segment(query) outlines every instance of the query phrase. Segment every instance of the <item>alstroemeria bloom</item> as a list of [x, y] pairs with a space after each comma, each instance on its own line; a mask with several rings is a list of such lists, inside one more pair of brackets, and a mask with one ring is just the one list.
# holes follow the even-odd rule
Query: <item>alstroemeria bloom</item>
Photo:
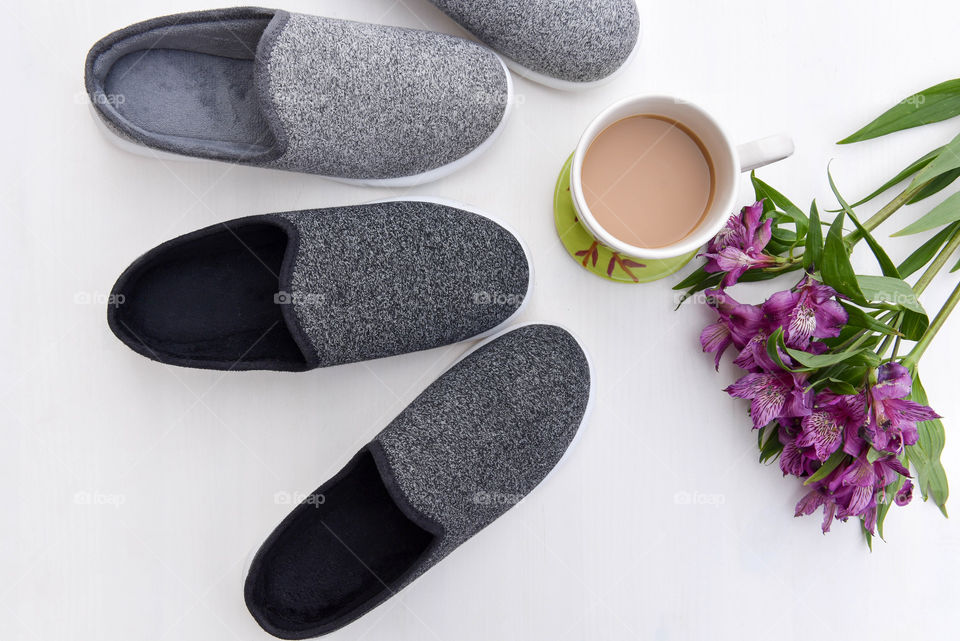
[[803, 478], [813, 473], [817, 469], [816, 461], [807, 455], [799, 445], [795, 428], [782, 427], [778, 432], [778, 436], [783, 447], [779, 459], [779, 464], [784, 476], [791, 475]]
[[909, 472], [895, 456], [887, 456], [877, 460], [871, 464], [865, 457], [858, 457], [827, 486], [835, 493], [843, 488], [854, 488], [840, 508], [836, 516], [843, 518], [854, 516], [863, 516], [865, 520], [864, 526], [872, 532], [876, 516], [871, 510], [876, 510], [876, 493], [896, 481], [898, 476], [909, 477]]
[[[796, 504], [795, 516], [799, 516], [811, 513], [820, 507], [824, 507], [823, 531], [827, 533], [834, 518], [845, 520], [850, 517], [862, 517], [867, 530], [873, 533], [877, 517], [877, 493], [895, 481], [900, 476], [909, 477], [909, 472], [895, 456], [888, 456], [871, 463], [864, 457], [857, 457], [845, 466], [840, 466], [821, 481], [815, 484], [814, 488]], [[911, 490], [913, 484], [907, 481]]]
[[916, 422], [936, 419], [941, 417], [929, 407], [906, 399], [912, 388], [912, 380], [907, 368], [898, 363], [889, 362], [879, 366], [877, 383], [869, 388], [866, 394], [866, 402], [868, 409], [865, 431], [872, 445], [878, 450], [896, 453], [902, 452], [903, 446], [916, 444], [918, 438]]
[[783, 371], [774, 373], [764, 372], [749, 373], [725, 389], [727, 393], [736, 398], [751, 400], [751, 416], [755, 430], [761, 428], [775, 419], [782, 417], [800, 417], [808, 415], [812, 412], [813, 392], [806, 389], [806, 382], [803, 376]]
[[795, 517], [810, 515], [822, 506], [824, 509], [824, 516], [822, 524], [822, 530], [825, 534], [829, 530], [835, 515], [837, 507], [836, 503], [823, 486], [818, 486], [809, 492], [796, 504], [795, 511]]
[[904, 506], [909, 504], [912, 498], [913, 484], [910, 480], [907, 480], [902, 487], [897, 493], [894, 500], [898, 506]]
[[[813, 412], [801, 419], [801, 432], [796, 441], [797, 446], [804, 448], [812, 447], [817, 460], [826, 461], [845, 441], [852, 446], [858, 439], [856, 433], [865, 420], [862, 409], [862, 400], [857, 396], [838, 395], [826, 390], [816, 395]], [[858, 455], [862, 448], [855, 447], [851, 454]]]
[[726, 225], [708, 245], [707, 251], [701, 255], [709, 259], [704, 268], [708, 273], [726, 272], [722, 284], [723, 288], [736, 284], [742, 274], [751, 269], [762, 268], [776, 265], [778, 259], [762, 252], [772, 237], [772, 219], [768, 219], [761, 224], [760, 219], [763, 213], [763, 205], [761, 201], [743, 208], [740, 213], [731, 217]]
[[804, 349], [811, 339], [837, 337], [848, 319], [848, 313], [836, 299], [837, 291], [808, 276], [793, 289], [776, 293], [763, 303], [763, 310], [777, 325], [783, 328], [786, 345]]
[[739, 303], [721, 290], [710, 289], [706, 291], [708, 304], [716, 310], [719, 316], [718, 320], [704, 328], [701, 333], [700, 340], [703, 352], [715, 352], [715, 365], [718, 370], [722, 355], [731, 344], [741, 350], [757, 332], [764, 315], [758, 306]]

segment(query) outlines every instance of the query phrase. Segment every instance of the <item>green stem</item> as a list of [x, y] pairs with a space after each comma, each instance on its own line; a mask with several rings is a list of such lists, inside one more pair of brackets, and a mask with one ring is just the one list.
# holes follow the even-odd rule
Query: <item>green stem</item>
[[906, 356], [901, 363], [909, 369], [914, 368], [936, 335], [944, 324], [947, 318], [960, 301], [960, 283], [957, 285], [931, 323], [921, 338], [916, 344], [911, 352]]
[[952, 255], [960, 246], [960, 229], [952, 237], [920, 277], [913, 288], [918, 296], [924, 291], [937, 274], [944, 266], [948, 261]]
[[890, 360], [894, 360], [897, 358], [902, 341], [902, 337], [898, 336], [895, 341], [893, 351], [891, 355]]
[[878, 348], [876, 352], [878, 356], [882, 359], [887, 350], [888, 350], [891, 343], [895, 337], [892, 335], [887, 335], [883, 340], [881, 344]]
[[[870, 337], [865, 335], [871, 330], [861, 329], [842, 343], [833, 347], [831, 350], [832, 352], [851, 351], [859, 346]], [[879, 322], [885, 322], [893, 318], [894, 312], [886, 312], [876, 317]]]
[[[868, 231], [872, 231], [907, 203], [926, 186], [926, 182], [924, 184], [908, 186], [908, 187], [870, 218], [862, 223], [864, 228]], [[862, 235], [859, 230], [855, 230], [846, 236], [847, 241], [852, 244], [857, 242], [862, 239]]]

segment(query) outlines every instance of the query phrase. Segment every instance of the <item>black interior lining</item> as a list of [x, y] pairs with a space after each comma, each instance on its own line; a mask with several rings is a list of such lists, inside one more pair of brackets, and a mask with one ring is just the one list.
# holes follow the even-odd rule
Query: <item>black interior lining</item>
[[433, 535], [410, 520], [394, 502], [384, 485], [373, 457], [367, 449], [355, 458], [344, 472], [298, 507], [262, 550], [248, 581], [246, 592], [248, 606], [258, 619], [275, 630], [295, 634], [312, 631], [335, 624], [389, 591], [388, 586], [414, 567], [434, 539]]
[[133, 266], [114, 293], [122, 296], [122, 304], [117, 307], [115, 328], [127, 334], [125, 341], [162, 361], [204, 362], [223, 368], [243, 368], [241, 364], [267, 361], [288, 365], [290, 370], [302, 367], [307, 361], [291, 334], [283, 315], [283, 305], [292, 302], [280, 292], [280, 276], [289, 241], [286, 230], [275, 224], [260, 221], [226, 227], [181, 242], [171, 247], [162, 247]]

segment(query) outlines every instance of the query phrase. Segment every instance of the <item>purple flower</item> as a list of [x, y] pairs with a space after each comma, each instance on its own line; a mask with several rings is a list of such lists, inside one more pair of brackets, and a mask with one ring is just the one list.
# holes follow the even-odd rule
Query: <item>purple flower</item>
[[803, 478], [813, 473], [817, 469], [816, 461], [807, 455], [798, 444], [796, 429], [791, 429], [781, 426], [778, 432], [778, 437], [783, 446], [779, 460], [780, 468], [784, 475], [791, 475]]
[[758, 429], [765, 426], [775, 419], [781, 418], [806, 416], [812, 412], [813, 392], [806, 389], [806, 382], [802, 375], [781, 371], [775, 373], [765, 372], [749, 373], [725, 389], [732, 397], [751, 400], [751, 415], [754, 428]]
[[752, 372], [777, 369], [777, 367], [767, 353], [766, 349], [766, 345], [769, 338], [769, 333], [765, 325], [748, 341], [733, 362], [737, 366], [747, 371]]
[[805, 348], [812, 338], [837, 337], [848, 319], [848, 313], [836, 299], [837, 291], [808, 276], [806, 276], [794, 289], [775, 293], [763, 305], [763, 309], [776, 325], [783, 328], [786, 344], [792, 347]]
[[836, 512], [837, 504], [822, 486], [817, 486], [802, 498], [798, 502], [795, 508], [795, 517], [811, 514], [822, 506], [824, 509], [824, 516], [822, 524], [822, 530], [824, 533], [828, 532]]
[[777, 258], [762, 252], [772, 237], [772, 219], [767, 219], [761, 224], [760, 220], [763, 214], [763, 206], [762, 201], [743, 208], [739, 214], [730, 217], [726, 225], [709, 243], [706, 252], [702, 255], [709, 259], [704, 269], [709, 273], [726, 272], [721, 287], [731, 287], [747, 270], [772, 266], [778, 264]]
[[731, 344], [741, 350], [758, 330], [764, 313], [758, 306], [739, 303], [721, 290], [710, 289], [706, 291], [708, 304], [718, 312], [719, 317], [717, 321], [705, 327], [700, 336], [700, 341], [704, 352], [715, 352], [715, 365], [718, 370], [721, 356]]
[[871, 443], [877, 450], [895, 453], [901, 452], [904, 446], [914, 445], [918, 441], [917, 422], [936, 419], [941, 417], [929, 407], [904, 398], [909, 395], [912, 388], [912, 380], [907, 368], [898, 363], [889, 362], [880, 366], [876, 383], [867, 390], [865, 400], [868, 410], [865, 432]]
[[801, 499], [796, 506], [795, 515], [810, 514], [820, 506], [824, 507], [823, 531], [827, 533], [834, 518], [842, 520], [852, 517], [862, 518], [865, 528], [872, 533], [876, 525], [877, 513], [878, 493], [897, 480], [898, 476], [909, 477], [909, 472], [895, 456], [887, 456], [870, 463], [865, 456], [858, 456], [831, 472], [827, 477], [816, 484], [813, 490]]
[[[855, 408], [860, 404], [858, 397], [837, 395], [826, 389], [815, 397], [813, 412], [801, 419], [801, 432], [795, 444], [802, 448], [813, 448], [815, 458], [820, 461], [826, 461], [833, 453], [839, 449], [846, 433], [856, 437], [856, 430], [863, 424], [862, 412], [858, 413]], [[860, 454], [859, 447], [854, 454]]]
[[895, 501], [898, 506], [904, 506], [910, 503], [912, 499], [913, 483], [908, 479], [897, 493], [895, 497]]

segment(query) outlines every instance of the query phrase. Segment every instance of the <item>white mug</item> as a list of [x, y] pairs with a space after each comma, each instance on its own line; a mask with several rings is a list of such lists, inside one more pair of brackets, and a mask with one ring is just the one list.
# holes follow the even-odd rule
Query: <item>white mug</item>
[[[641, 259], [652, 268], [651, 261], [671, 259], [693, 254], [721, 230], [732, 213], [736, 203], [740, 174], [789, 157], [795, 149], [791, 138], [784, 136], [774, 136], [736, 146], [712, 116], [696, 105], [672, 96], [660, 95], [642, 95], [621, 100], [605, 110], [592, 121], [580, 139], [572, 160], [570, 175], [570, 188], [574, 206], [584, 227], [599, 241], [614, 251], [628, 257]], [[588, 149], [597, 136], [609, 126], [622, 119], [639, 115], [659, 115], [679, 122], [695, 134], [709, 154], [714, 170], [716, 189], [714, 198], [700, 225], [686, 237], [666, 247], [646, 248], [633, 245], [615, 237], [602, 227], [590, 211], [583, 193], [582, 178], [583, 161]]]

